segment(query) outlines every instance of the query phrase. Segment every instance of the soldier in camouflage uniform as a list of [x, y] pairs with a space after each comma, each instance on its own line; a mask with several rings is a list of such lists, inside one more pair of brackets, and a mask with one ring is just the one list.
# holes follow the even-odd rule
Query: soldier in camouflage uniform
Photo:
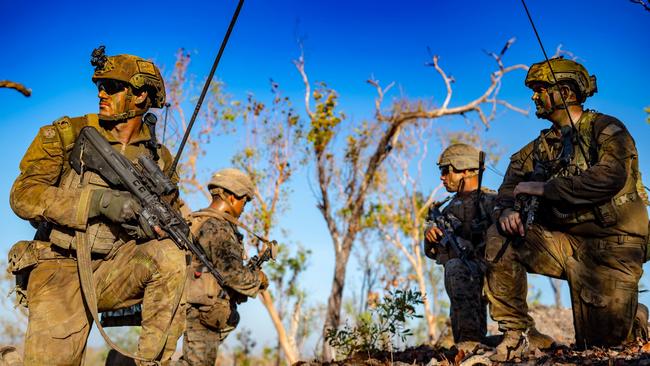
[[[471, 145], [456, 143], [444, 150], [437, 162], [441, 172], [441, 179], [446, 190], [455, 194], [441, 213], [456, 226], [454, 232], [458, 243], [468, 255], [464, 263], [450, 247], [441, 247], [440, 242], [444, 234], [438, 227], [431, 225], [425, 229], [425, 255], [444, 266], [445, 288], [450, 299], [450, 315], [453, 337], [457, 347], [466, 351], [472, 351], [479, 342], [484, 342], [487, 330], [487, 301], [483, 295], [484, 271], [485, 232], [493, 223], [492, 214], [496, 200], [496, 192], [479, 186], [479, 169], [480, 171], [479, 151]], [[539, 332], [533, 327], [536, 342], [549, 342], [549, 338]], [[472, 274], [470, 267], [478, 269], [477, 273]]]
[[[647, 211], [637, 189], [641, 184], [638, 166], [638, 156], [634, 141], [622, 122], [613, 117], [583, 108], [584, 100], [596, 92], [595, 79], [580, 63], [558, 58], [550, 60], [552, 71], [547, 62], [534, 63], [528, 71], [525, 83], [532, 90], [537, 116], [552, 122], [551, 128], [542, 130], [540, 136], [513, 155], [497, 199], [499, 222], [488, 230], [486, 256], [489, 265], [486, 288], [490, 304], [491, 315], [505, 335], [492, 360], [503, 361], [522, 356], [526, 349], [526, 331], [532, 324], [527, 312], [526, 295], [527, 290], [526, 273], [531, 272], [569, 280], [577, 347], [618, 345], [634, 337], [633, 324], [636, 316], [641, 319], [645, 313], [644, 329], [647, 325], [647, 309], [638, 305], [638, 286], [645, 254], [648, 223]], [[526, 229], [521, 213], [514, 209], [518, 197], [536, 197], [539, 203], [534, 222]], [[505, 236], [520, 237], [507, 245]], [[571, 126], [570, 114], [575, 130]]]
[[[469, 255], [464, 263], [450, 247], [441, 247], [440, 242], [444, 235], [441, 229], [431, 224], [425, 230], [425, 255], [444, 266], [445, 288], [450, 299], [450, 317], [454, 341], [460, 348], [472, 348], [478, 342], [482, 342], [486, 334], [486, 326], [487, 310], [482, 291], [483, 283], [483, 265], [482, 261], [484, 249], [483, 233], [492, 222], [490, 215], [493, 209], [495, 193], [483, 188], [479, 195], [479, 151], [471, 145], [458, 143], [450, 146], [441, 153], [438, 163], [441, 173], [440, 177], [446, 190], [455, 194], [451, 200], [442, 210], [442, 214], [452, 223], [457, 223], [454, 231], [458, 243]], [[473, 274], [469, 267], [477, 268]], [[481, 201], [477, 207], [477, 200]]]
[[262, 271], [252, 270], [244, 265], [245, 251], [241, 235], [236, 224], [244, 209], [246, 203], [254, 197], [254, 187], [250, 178], [244, 173], [236, 169], [222, 169], [214, 174], [208, 186], [213, 199], [209, 207], [191, 214], [192, 230], [198, 243], [204, 248], [208, 258], [222, 276], [225, 283], [221, 285], [217, 281], [198, 260], [194, 259], [192, 264], [193, 272], [186, 287], [188, 305], [182, 357], [176, 364], [194, 366], [213, 365], [216, 359], [219, 345], [237, 325], [239, 321], [237, 305], [256, 295], [268, 287], [268, 279]]
[[[186, 275], [185, 255], [170, 239], [156, 240], [151, 228], [140, 226], [137, 219], [139, 204], [129, 193], [114, 190], [97, 174], [87, 171], [80, 175], [70, 168], [68, 156], [81, 128], [92, 125], [120, 152], [133, 162], [141, 153], [159, 157], [158, 164], [168, 175], [172, 159], [167, 149], [151, 143], [152, 135], [142, 122], [142, 116], [150, 107], [161, 108], [165, 100], [163, 80], [157, 67], [151, 62], [132, 55], [105, 56], [102, 47], [93, 53], [94, 73], [92, 79], [98, 88], [99, 113], [72, 118], [64, 117], [49, 125], [42, 127], [20, 162], [20, 174], [12, 188], [10, 198], [11, 207], [17, 215], [39, 227], [38, 240], [18, 242], [10, 252], [10, 269], [15, 273], [31, 272], [25, 286], [19, 290], [29, 309], [29, 319], [25, 343], [25, 365], [79, 365], [83, 363], [87, 339], [92, 323], [92, 316], [84, 302], [84, 295], [80, 289], [76, 249], [83, 244], [91, 247], [95, 287], [99, 311], [115, 310], [143, 303], [142, 328], [136, 355], [149, 360], [169, 360], [181, 333], [185, 315], [179, 304]], [[47, 222], [51, 229], [43, 230]]]

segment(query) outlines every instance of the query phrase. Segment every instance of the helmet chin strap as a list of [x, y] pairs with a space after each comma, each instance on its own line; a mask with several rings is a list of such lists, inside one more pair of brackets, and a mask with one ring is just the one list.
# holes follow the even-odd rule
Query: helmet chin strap
[[145, 114], [147, 110], [139, 109], [135, 109], [137, 110], [132, 110], [122, 113], [114, 115], [108, 116], [100, 115], [98, 116], [100, 120], [109, 121], [120, 121], [127, 120], [134, 117], [143, 115]]

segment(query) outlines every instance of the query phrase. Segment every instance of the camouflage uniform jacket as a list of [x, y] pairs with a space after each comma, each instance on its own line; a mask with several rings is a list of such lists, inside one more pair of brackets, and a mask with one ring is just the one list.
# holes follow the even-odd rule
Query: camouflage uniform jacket
[[512, 208], [515, 201], [513, 191], [517, 184], [528, 180], [534, 169], [535, 161], [542, 161], [547, 166], [550, 179], [546, 181], [539, 212], [536, 216], [540, 223], [552, 229], [572, 234], [593, 237], [602, 237], [614, 235], [629, 235], [642, 237], [647, 235], [647, 213], [640, 193], [643, 189], [638, 168], [638, 155], [633, 139], [622, 122], [613, 117], [591, 111], [585, 111], [575, 124], [582, 143], [582, 150], [575, 140], [573, 146], [574, 153], [571, 161], [565, 168], [556, 163], [556, 159], [562, 148], [561, 137], [556, 129], [543, 130], [540, 136], [513, 155], [498, 194], [497, 203], [499, 209]]
[[257, 273], [244, 265], [245, 249], [243, 243], [243, 236], [235, 225], [223, 218], [224, 213], [217, 212], [209, 207], [191, 215], [196, 239], [205, 251], [209, 259], [224, 279], [224, 292], [213, 276], [203, 272], [203, 265], [195, 258], [192, 263], [195, 270], [195, 278], [189, 283], [188, 302], [203, 305], [212, 305], [214, 296], [224, 298], [228, 298], [235, 302], [243, 302], [248, 297], [255, 297], [259, 291], [260, 281]]
[[[496, 192], [482, 187], [480, 198], [481, 202], [479, 206], [481, 210], [480, 214], [476, 214], [476, 208], [477, 190], [468, 195], [462, 195], [456, 194], [452, 199], [444, 208], [441, 213], [451, 220], [450, 221], [458, 223], [454, 231], [461, 245], [471, 248], [475, 258], [482, 258], [484, 249], [484, 234], [487, 229], [492, 223], [492, 214], [495, 204]], [[439, 263], [444, 265], [449, 259], [456, 256], [450, 248], [442, 248], [436, 243], [432, 243], [425, 239], [425, 254]]]
[[[84, 230], [89, 234], [93, 252], [106, 254], [111, 250], [116, 242], [130, 240], [124, 229], [102, 217], [88, 218], [90, 198], [93, 190], [109, 188], [108, 184], [95, 173], [85, 172], [82, 178], [68, 164], [68, 156], [81, 129], [86, 126], [94, 126], [104, 138], [127, 158], [133, 162], [142, 154], [152, 154], [145, 144], [151, 137], [144, 123], [128, 144], [121, 144], [111, 133], [109, 127], [99, 120], [96, 114], [90, 114], [85, 116], [73, 118], [63, 117], [52, 124], [42, 127], [25, 154], [20, 164], [20, 174], [14, 183], [10, 195], [10, 205], [18, 216], [35, 224], [46, 221], [52, 223], [54, 227], [49, 240], [56, 245], [66, 249], [75, 248], [74, 237], [75, 230]], [[161, 156], [158, 163], [167, 175], [173, 157], [166, 148], [162, 147], [158, 152]], [[178, 182], [176, 174], [172, 181]]]

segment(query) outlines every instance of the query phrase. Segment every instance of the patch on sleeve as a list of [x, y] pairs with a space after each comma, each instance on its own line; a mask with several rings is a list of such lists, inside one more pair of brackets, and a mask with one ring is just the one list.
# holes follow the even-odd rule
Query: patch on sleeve
[[610, 124], [605, 128], [601, 131], [601, 134], [608, 136], [612, 136], [619, 132], [623, 130], [620, 126], [617, 125], [612, 123], [613, 124]]
[[53, 126], [46, 126], [41, 129], [41, 134], [42, 142], [45, 143], [52, 143], [57, 141], [58, 139], [56, 128]]

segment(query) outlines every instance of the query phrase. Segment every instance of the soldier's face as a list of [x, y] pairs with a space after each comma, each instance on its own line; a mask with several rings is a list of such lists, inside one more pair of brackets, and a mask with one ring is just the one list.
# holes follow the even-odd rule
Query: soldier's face
[[232, 199], [231, 203], [233, 212], [233, 215], [237, 218], [239, 218], [243, 212], [246, 204], [248, 200], [246, 197], [238, 198], [237, 198], [233, 195], [231, 195]]
[[536, 116], [539, 118], [544, 118], [548, 117], [552, 110], [551, 100], [549, 95], [548, 90], [543, 84], [537, 84], [532, 86], [533, 92], [532, 99], [536, 107]]
[[440, 168], [440, 178], [445, 188], [448, 192], [458, 192], [461, 182], [464, 177], [463, 172], [455, 170], [452, 166], [448, 165], [449, 166], [444, 166]]
[[105, 116], [110, 116], [122, 113], [128, 109], [126, 96], [127, 94], [127, 84], [120, 81], [109, 79], [101, 79], [97, 81], [99, 104], [99, 114]]

